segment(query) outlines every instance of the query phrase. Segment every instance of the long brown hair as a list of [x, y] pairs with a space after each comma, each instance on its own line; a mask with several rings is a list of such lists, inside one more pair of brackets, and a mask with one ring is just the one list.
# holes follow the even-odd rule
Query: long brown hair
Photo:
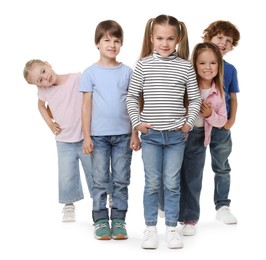
[[218, 67], [218, 71], [217, 75], [213, 78], [213, 80], [220, 93], [222, 98], [224, 98], [223, 81], [223, 58], [221, 52], [217, 46], [217, 45], [214, 44], [210, 42], [202, 42], [204, 43], [199, 43], [195, 46], [193, 50], [192, 55], [191, 61], [196, 73], [198, 82], [199, 82], [197, 69], [196, 64], [198, 57], [200, 54], [208, 49], [211, 50], [217, 59]]

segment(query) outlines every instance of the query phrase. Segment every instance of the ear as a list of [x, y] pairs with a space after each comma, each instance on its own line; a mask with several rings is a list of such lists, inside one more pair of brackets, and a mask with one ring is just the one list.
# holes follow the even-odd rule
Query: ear
[[154, 43], [153, 38], [153, 34], [151, 34], [150, 37], [151, 43]]

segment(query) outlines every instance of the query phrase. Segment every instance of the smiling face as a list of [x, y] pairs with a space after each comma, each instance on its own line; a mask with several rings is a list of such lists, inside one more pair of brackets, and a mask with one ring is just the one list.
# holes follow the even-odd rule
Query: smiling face
[[44, 64], [38, 63], [34, 63], [36, 64], [32, 64], [29, 75], [32, 83], [33, 84], [37, 85], [39, 87], [50, 87], [56, 84], [56, 75], [51, 66], [47, 63], [42, 63]]
[[232, 46], [233, 40], [233, 38], [229, 36], [226, 36], [221, 33], [215, 36], [211, 39], [211, 42], [217, 45], [221, 52], [222, 56], [223, 56], [227, 53], [232, 50], [233, 44]]
[[[213, 79], [218, 73], [219, 68], [218, 65], [218, 61], [216, 56], [212, 50], [210, 49], [205, 49], [198, 55], [197, 59], [196, 64], [195, 63], [198, 76], [200, 83], [200, 85], [206, 85], [211, 86]], [[205, 84], [201, 84], [204, 82], [205, 82]]]
[[122, 43], [121, 39], [115, 37], [108, 34], [105, 34], [101, 39], [97, 45], [96, 45], [100, 52], [101, 56], [102, 57], [110, 59], [115, 59], [118, 54], [119, 54]]
[[172, 54], [175, 50], [178, 43], [178, 37], [176, 29], [176, 28], [177, 27], [166, 24], [162, 25], [158, 24], [155, 24], [153, 32], [151, 36], [151, 41], [153, 44], [155, 50], [163, 57], [167, 57]]

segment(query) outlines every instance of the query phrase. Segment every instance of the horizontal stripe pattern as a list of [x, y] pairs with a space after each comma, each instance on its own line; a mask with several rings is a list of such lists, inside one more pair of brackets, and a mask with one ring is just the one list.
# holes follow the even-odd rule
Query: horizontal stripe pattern
[[[201, 102], [195, 72], [190, 62], [177, 57], [175, 53], [168, 57], [161, 57], [158, 53], [154, 52], [154, 54], [138, 61], [133, 72], [127, 96], [127, 104], [128, 112], [132, 122], [133, 127], [143, 122], [149, 123], [153, 125], [155, 130], [170, 130], [181, 127], [186, 121], [192, 128], [198, 113]], [[144, 108], [140, 115], [139, 113], [139, 96], [142, 91], [144, 96]], [[185, 109], [184, 105], [184, 94], [186, 89], [187, 91], [189, 101], [188, 114]]]

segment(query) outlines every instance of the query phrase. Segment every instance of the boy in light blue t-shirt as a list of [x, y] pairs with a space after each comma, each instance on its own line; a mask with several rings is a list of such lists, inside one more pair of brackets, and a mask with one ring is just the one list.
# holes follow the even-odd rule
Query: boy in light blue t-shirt
[[[140, 149], [141, 145], [138, 133], [133, 131], [126, 107], [126, 96], [132, 72], [131, 68], [116, 60], [118, 54], [123, 43], [123, 31], [120, 25], [116, 21], [110, 20], [99, 22], [95, 32], [95, 42], [100, 54], [100, 59], [85, 70], [82, 75], [79, 89], [83, 94], [82, 116], [83, 132], [84, 136], [83, 151], [86, 154], [92, 154], [93, 160], [93, 178], [94, 182], [93, 191], [93, 205], [92, 216], [95, 228], [95, 238], [100, 240], [119, 239], [128, 239], [125, 223], [126, 214], [128, 207], [128, 186], [130, 183], [130, 173], [132, 154], [132, 150], [136, 151]], [[110, 177], [112, 185], [112, 195], [113, 203], [110, 214], [110, 219], [112, 220], [111, 229], [109, 225], [109, 212], [106, 206], [107, 195], [109, 191]]]

